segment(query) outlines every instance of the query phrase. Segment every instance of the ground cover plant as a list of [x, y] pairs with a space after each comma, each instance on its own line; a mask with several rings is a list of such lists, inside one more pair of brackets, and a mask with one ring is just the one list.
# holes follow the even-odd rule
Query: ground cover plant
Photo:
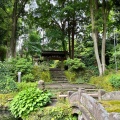
[[101, 88], [107, 90], [105, 91], [109, 91], [120, 90], [120, 74], [119, 76], [120, 72], [119, 70], [116, 72], [112, 71], [103, 76], [95, 76], [91, 77], [90, 82], [90, 84], [94, 84], [97, 88]]
[[28, 117], [26, 120], [34, 120], [32, 119], [39, 120], [77, 120], [77, 117], [73, 116], [72, 113], [72, 109], [70, 105], [66, 102], [63, 103], [59, 102], [55, 105], [57, 106], [53, 106], [45, 107], [41, 110], [36, 112], [32, 112]]
[[16, 117], [26, 118], [30, 113], [31, 112], [35, 111], [45, 106], [50, 103], [50, 99], [52, 95], [51, 93], [46, 90], [47, 91], [43, 91], [36, 88], [30, 88], [25, 90], [24, 90], [18, 93], [13, 99], [10, 104], [10, 110], [12, 114]]

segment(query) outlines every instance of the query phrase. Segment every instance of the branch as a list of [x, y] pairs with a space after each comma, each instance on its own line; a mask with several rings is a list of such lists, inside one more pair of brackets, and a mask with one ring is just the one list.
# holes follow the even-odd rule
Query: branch
[[17, 15], [17, 19], [23, 11], [24, 8], [26, 3], [29, 1], [27, 0], [22, 0], [21, 3], [21, 7]]
[[59, 24], [55, 19], [56, 18], [52, 18], [55, 24], [61, 29], [60, 25]]

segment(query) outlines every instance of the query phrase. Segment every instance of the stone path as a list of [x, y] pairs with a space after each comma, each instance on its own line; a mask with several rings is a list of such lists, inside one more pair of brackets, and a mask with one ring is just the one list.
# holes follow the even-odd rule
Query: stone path
[[95, 89], [95, 86], [94, 85], [84, 84], [79, 84], [65, 83], [52, 83], [48, 84], [49, 83], [45, 84], [46, 89], [51, 89], [60, 90], [64, 90], [69, 91], [67, 90], [74, 91], [75, 91], [79, 89], [80, 88], [91, 89]]
[[48, 90], [52, 91], [56, 94], [55, 95], [52, 99], [52, 101], [51, 106], [55, 106], [57, 102], [57, 97], [58, 93], [66, 94], [68, 91], [75, 91], [73, 92], [78, 91], [79, 88], [83, 88], [91, 90], [92, 88], [94, 91], [95, 87], [95, 86], [87, 84], [79, 84], [65, 83], [52, 83], [48, 84], [49, 83], [45, 84], [45, 88]]

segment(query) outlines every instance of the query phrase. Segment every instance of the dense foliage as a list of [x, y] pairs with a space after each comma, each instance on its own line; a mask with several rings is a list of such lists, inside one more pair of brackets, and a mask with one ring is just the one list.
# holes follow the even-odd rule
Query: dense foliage
[[0, 92], [4, 93], [13, 91], [17, 89], [17, 87], [15, 81], [14, 82], [13, 78], [10, 73], [11, 73], [9, 70], [9, 66], [7, 64], [0, 62]]
[[105, 75], [103, 76], [91, 77], [90, 82], [91, 83], [95, 85], [96, 87], [105, 89], [105, 90], [109, 91], [120, 90], [120, 74], [119, 76], [120, 72], [120, 71], [118, 71], [115, 73], [114, 71], [110, 71], [112, 72], [109, 72]]
[[109, 80], [113, 87], [118, 90], [120, 89], [120, 75], [118, 74], [115, 75], [115, 74], [111, 76]]
[[83, 70], [85, 68], [85, 64], [81, 62], [81, 60], [77, 58], [73, 58], [75, 59], [69, 59], [65, 60], [65, 66], [68, 66], [69, 70], [72, 71], [76, 71]]
[[32, 112], [41, 108], [45, 106], [49, 103], [50, 103], [50, 98], [52, 95], [51, 93], [46, 90], [47, 91], [43, 91], [35, 88], [30, 88], [25, 90], [24, 90], [20, 92], [15, 96], [10, 105], [10, 109], [12, 113], [15, 117], [23, 117], [23, 118], [28, 116], [30, 113], [31, 112]]

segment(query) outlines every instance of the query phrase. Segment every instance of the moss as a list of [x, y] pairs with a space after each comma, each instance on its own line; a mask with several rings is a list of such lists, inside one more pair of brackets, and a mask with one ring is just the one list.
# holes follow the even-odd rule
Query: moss
[[34, 120], [32, 119], [39, 120], [64, 120], [62, 119], [71, 120], [77, 120], [77, 118], [75, 119], [72, 115], [72, 110], [70, 106], [67, 102], [65, 103], [59, 103], [61, 102], [57, 103], [55, 106], [51, 106], [45, 107], [44, 108], [39, 110], [40, 111], [33, 112], [30, 114], [26, 120]]
[[110, 100], [108, 101], [100, 101], [100, 102], [106, 110], [106, 111], [111, 112], [119, 112], [120, 114], [120, 100]]
[[94, 84], [96, 87], [101, 89], [101, 88], [106, 90], [107, 91], [114, 91], [115, 89], [111, 84], [109, 81], [109, 79], [111, 76], [111, 74], [103, 76], [91, 77], [90, 82], [90, 84]]
[[7, 107], [9, 106], [9, 103], [17, 93], [17, 92], [12, 93], [14, 92], [6, 94], [0, 94], [0, 106]]

